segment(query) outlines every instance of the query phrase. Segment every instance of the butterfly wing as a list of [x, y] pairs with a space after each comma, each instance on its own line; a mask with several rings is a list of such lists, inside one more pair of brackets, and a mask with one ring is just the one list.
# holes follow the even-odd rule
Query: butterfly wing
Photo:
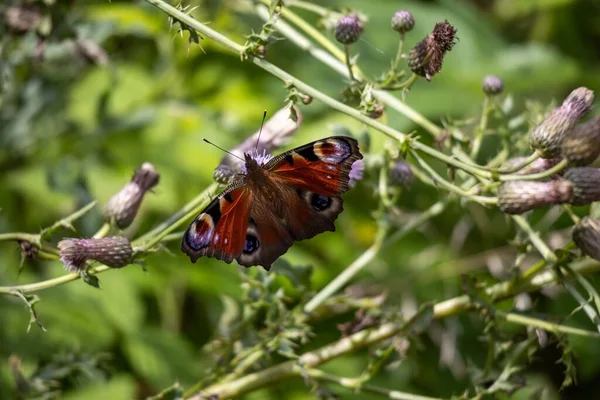
[[253, 181], [234, 183], [206, 207], [185, 232], [182, 243], [182, 249], [194, 263], [200, 256], [214, 257], [229, 263], [235, 258], [243, 266], [261, 265], [268, 270], [276, 259], [287, 251], [294, 241], [310, 238], [321, 232], [335, 230], [334, 221], [344, 208], [340, 195], [348, 190], [349, 172], [355, 160], [362, 159], [356, 140], [348, 137], [330, 137], [300, 147], [275, 157], [261, 168], [267, 171], [268, 180], [261, 185], [253, 185]]
[[193, 263], [201, 256], [213, 257], [229, 263], [243, 251], [248, 227], [252, 196], [251, 192], [242, 184], [234, 183], [210, 203], [194, 220], [183, 235], [181, 250], [188, 255]]
[[267, 164], [266, 168], [271, 170], [273, 179], [282, 189], [283, 198], [288, 206], [283, 211], [283, 219], [292, 237], [296, 240], [308, 239], [322, 232], [335, 230], [334, 221], [343, 210], [343, 201], [340, 195], [348, 190], [349, 175], [353, 163], [363, 157], [359, 150], [357, 141], [349, 137], [337, 136], [320, 140], [307, 144], [276, 157]]

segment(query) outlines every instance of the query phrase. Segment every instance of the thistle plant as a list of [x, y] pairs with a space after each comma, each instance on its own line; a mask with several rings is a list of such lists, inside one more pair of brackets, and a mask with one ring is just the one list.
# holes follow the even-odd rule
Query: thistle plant
[[[506, 398], [525, 387], [540, 391], [548, 389], [530, 379], [533, 359], [551, 356], [562, 372], [557, 388], [577, 385], [575, 339], [595, 347], [600, 337], [600, 297], [590, 277], [600, 270], [600, 222], [587, 206], [600, 202], [599, 121], [594, 115], [594, 91], [588, 87], [575, 88], [554, 108], [533, 98], [523, 105], [512, 101], [511, 82], [493, 74], [478, 76], [481, 104], [476, 116], [459, 119], [430, 120], [411, 106], [411, 96], [424, 85], [435, 86], [446, 65], [453, 63], [461, 34], [450, 19], [437, 22], [425, 37], [415, 35], [422, 21], [408, 9], [392, 13], [384, 29], [397, 51], [382, 64], [377, 78], [365, 72], [360, 61], [370, 56], [360, 45], [362, 35], [379, 28], [370, 23], [368, 10], [333, 10], [315, 3], [274, 1], [236, 2], [235, 9], [250, 26], [236, 25], [235, 35], [218, 23], [204, 24], [200, 9], [185, 5], [173, 6], [162, 0], [145, 0], [165, 22], [186, 35], [191, 46], [203, 44], [202, 57], [231, 55], [231, 71], [244, 68], [264, 71], [269, 80], [281, 83], [278, 112], [270, 112], [261, 132], [245, 133], [240, 141], [221, 135], [228, 153], [213, 164], [198, 155], [188, 141], [175, 156], [211, 172], [200, 195], [169, 209], [171, 216], [159, 223], [149, 203], [166, 195], [162, 189], [199, 184], [163, 171], [167, 152], [161, 148], [142, 164], [130, 161], [120, 189], [106, 194], [36, 233], [10, 232], [0, 234], [0, 241], [13, 243], [23, 256], [20, 270], [33, 282], [2, 282], [0, 294], [25, 304], [31, 323], [52, 330], [44, 317], [45, 289], [66, 293], [82, 279], [86, 290], [97, 290], [105, 272], [111, 270], [101, 288], [129, 293], [136, 281], [156, 278], [158, 283], [144, 295], [153, 299], [142, 313], [128, 317], [127, 308], [104, 296], [110, 319], [134, 323], [110, 336], [110, 347], [139, 371], [139, 391], [153, 399], [232, 399], [275, 385], [285, 392], [288, 379], [296, 378], [297, 389], [321, 398], [333, 398], [340, 388], [387, 398], [458, 399]], [[330, 109], [344, 115], [346, 123], [333, 126], [330, 133], [357, 137], [365, 158], [350, 169], [351, 192], [334, 234], [277, 260], [270, 272], [203, 262], [193, 266], [176, 251], [184, 228], [242, 168], [238, 156], [254, 151], [265, 156], [292, 144], [320, 111]], [[80, 383], [78, 371], [110, 382], [103, 356], [55, 357], [27, 375], [18, 354], [11, 357], [10, 368], [19, 394], [51, 398]], [[39, 40], [41, 28], [51, 47], [60, 35], [47, 35], [42, 21], [64, 10], [21, 4], [3, 8], [3, 20], [15, 41], [29, 34]], [[421, 365], [424, 352], [457, 378], [453, 386], [462, 390], [398, 382], [392, 390], [379, 383], [401, 375], [402, 364]], [[280, 41], [298, 50], [306, 60], [324, 65], [340, 90], [330, 92], [307, 74], [303, 80], [277, 65]], [[98, 128], [77, 148], [84, 152], [109, 133], [147, 128], [134, 119], [118, 126], [110, 87], [98, 103]], [[77, 38], [79, 53], [101, 69], [114, 66], [110, 52], [89, 38]], [[195, 301], [199, 284], [219, 291], [218, 305], [206, 311]], [[351, 359], [352, 377], [322, 370], [324, 363]], [[169, 371], [188, 355], [190, 366], [202, 356], [202, 368], [189, 368], [167, 382]], [[171, 84], [184, 86], [173, 71], [166, 71], [169, 84], [155, 82], [168, 96]], [[81, 304], [71, 300], [67, 312], [92, 313], [80, 291]], [[410, 121], [416, 130], [407, 133], [397, 129], [391, 115]], [[551, 290], [570, 300], [573, 306], [555, 308]], [[185, 106], [160, 109], [166, 115], [185, 113]], [[481, 339], [468, 350], [464, 331]], [[189, 338], [170, 348], [170, 338], [182, 334]], [[168, 251], [174, 252], [176, 266], [164, 266]], [[137, 263], [149, 264], [147, 275], [129, 266]], [[443, 250], [430, 243], [446, 232]], [[144, 317], [151, 321], [147, 330], [134, 331]], [[469, 315], [474, 326], [464, 327], [459, 315]], [[202, 270], [195, 280], [186, 278], [189, 269]], [[189, 351], [188, 339], [205, 352]], [[182, 53], [175, 40], [172, 59]], [[420, 290], [429, 285], [436, 287], [425, 296]], [[405, 52], [407, 39], [418, 44]], [[68, 176], [76, 168], [64, 168], [62, 174]], [[78, 190], [85, 186], [75, 173]], [[193, 319], [203, 318], [202, 331]], [[112, 342], [125, 336], [123, 345]], [[50, 278], [47, 271], [62, 272]]]

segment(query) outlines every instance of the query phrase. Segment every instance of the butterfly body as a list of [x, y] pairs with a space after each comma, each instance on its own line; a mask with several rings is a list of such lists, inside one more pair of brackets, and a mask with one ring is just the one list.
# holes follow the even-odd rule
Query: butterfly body
[[294, 241], [308, 239], [322, 232], [335, 230], [334, 221], [344, 208], [340, 195], [348, 190], [349, 173], [353, 163], [362, 158], [355, 139], [347, 137], [330, 137], [300, 147], [269, 159], [257, 160], [246, 153], [243, 172], [235, 175], [225, 190], [200, 213], [184, 233], [181, 250], [194, 262], [201, 256], [214, 257], [229, 263], [235, 259], [243, 266], [261, 265], [268, 270], [273, 262], [288, 250]]

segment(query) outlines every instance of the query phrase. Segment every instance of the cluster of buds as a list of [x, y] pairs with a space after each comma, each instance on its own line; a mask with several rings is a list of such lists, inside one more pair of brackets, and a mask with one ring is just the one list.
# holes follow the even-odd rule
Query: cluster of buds
[[62, 240], [57, 244], [60, 251], [60, 258], [67, 270], [74, 273], [83, 272], [86, 268], [86, 264], [88, 260], [92, 260], [97, 261], [111, 268], [120, 268], [130, 264], [133, 260], [133, 250], [128, 238], [114, 236], [116, 237], [98, 238], [86, 238], [80, 239], [74, 238]]
[[[564, 140], [566, 136], [571, 134], [580, 118], [588, 112], [592, 103], [594, 98], [593, 92], [583, 86], [572, 91], [559, 108], [553, 111], [549, 117], [547, 118], [532, 131], [529, 140], [531, 148], [535, 150], [544, 158], [553, 158], [561, 156]], [[571, 154], [579, 148], [578, 143], [583, 141], [580, 137], [575, 144], [571, 143], [569, 154]]]
[[125, 229], [132, 223], [136, 216], [145, 194], [152, 188], [158, 184], [160, 176], [153, 165], [149, 163], [144, 163], [135, 173], [131, 181], [124, 186], [122, 190], [115, 194], [106, 204], [104, 208], [104, 217], [107, 222], [114, 222], [119, 229]]
[[579, 167], [568, 169], [563, 178], [559, 178], [547, 182], [525, 181], [510, 181], [501, 185], [498, 191], [498, 206], [505, 214], [519, 214], [549, 205], [566, 203], [577, 206], [587, 205], [600, 200], [600, 169], [587, 167]]
[[429, 82], [436, 73], [441, 71], [443, 60], [446, 53], [450, 51], [456, 42], [456, 29], [447, 21], [436, 23], [432, 32], [424, 38], [424, 39], [411, 49], [408, 62], [409, 68], [417, 75], [425, 77]]

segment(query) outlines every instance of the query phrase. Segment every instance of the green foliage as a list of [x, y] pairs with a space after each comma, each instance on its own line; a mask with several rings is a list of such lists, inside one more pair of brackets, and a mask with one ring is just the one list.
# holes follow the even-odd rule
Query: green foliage
[[[589, 208], [544, 208], [512, 221], [494, 207], [500, 177], [516, 174], [481, 165], [497, 156], [529, 155], [528, 135], [575, 86], [598, 87], [599, 35], [589, 3], [564, 0], [470, 2], [464, 1], [338, 1], [324, 6], [300, 1], [193, 1], [169, 6], [159, 1], [111, 2], [30, 1], [10, 0], [0, 5], [0, 338], [0, 396], [31, 399], [186, 398], [201, 390], [245, 388], [241, 378], [256, 379], [253, 390], [273, 386], [243, 398], [394, 398], [388, 389], [438, 398], [477, 399], [596, 397], [600, 360], [597, 349], [600, 303], [596, 280], [588, 275], [599, 268], [571, 245], [566, 232]], [[247, 269], [204, 258], [193, 264], [178, 250], [182, 228], [215, 194], [211, 173], [223, 155], [200, 140], [205, 136], [226, 149], [233, 148], [257, 129], [264, 109], [270, 115], [283, 106], [293, 104], [292, 117], [303, 124], [288, 147], [336, 134], [359, 137], [365, 160], [365, 176], [344, 198], [344, 212], [336, 221], [337, 230], [295, 244], [268, 272], [260, 268]], [[145, 270], [133, 266], [112, 270], [96, 263], [71, 276], [62, 268], [56, 243], [64, 238], [109, 235], [127, 236]], [[155, 191], [147, 193], [134, 223], [123, 231], [102, 221], [102, 205], [126, 184], [142, 162], [152, 162], [162, 176]], [[411, 76], [405, 64], [408, 51], [444, 19], [458, 30], [458, 41], [431, 82]], [[366, 29], [346, 58], [332, 35], [339, 15], [357, 12]], [[389, 20], [399, 6], [413, 13], [417, 25], [401, 40]], [[389, 172], [399, 160], [410, 163], [416, 183], [394, 187]], [[502, 77], [506, 94], [486, 98], [481, 91], [481, 79], [490, 73]], [[197, 29], [199, 23], [238, 45], [237, 52]], [[523, 296], [531, 303], [523, 308], [514, 295], [540, 288], [542, 292]], [[343, 99], [359, 115], [344, 112]], [[269, 65], [277, 66], [290, 76], [277, 75]], [[588, 214], [598, 219], [598, 202]], [[389, 128], [386, 137], [377, 123]]]

